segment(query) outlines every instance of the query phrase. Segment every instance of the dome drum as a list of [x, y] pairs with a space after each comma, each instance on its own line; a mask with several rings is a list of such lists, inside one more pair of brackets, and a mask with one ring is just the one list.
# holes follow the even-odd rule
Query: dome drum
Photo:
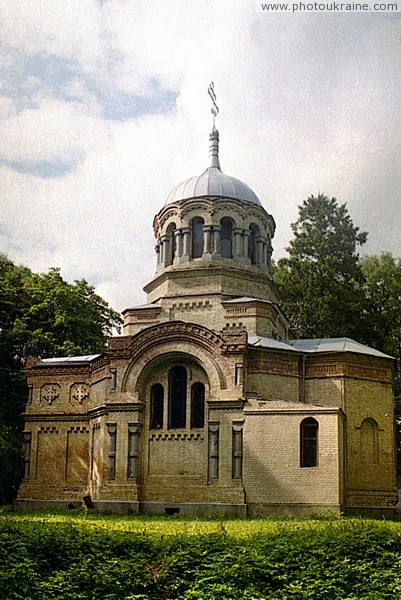
[[[254, 207], [251, 215], [245, 210], [238, 211], [238, 206], [231, 200], [224, 200], [212, 201], [206, 198], [204, 205], [200, 207], [198, 201], [193, 210], [188, 210], [187, 202], [184, 206], [176, 206], [176, 210], [164, 208], [155, 220], [155, 233], [157, 240], [156, 248], [157, 262], [157, 272], [173, 265], [180, 265], [196, 260], [212, 261], [223, 259], [231, 259], [237, 263], [248, 265], [253, 265], [267, 272], [270, 270], [272, 250], [271, 239], [274, 234], [274, 220], [260, 207]], [[182, 217], [182, 212], [186, 213], [185, 218]]]

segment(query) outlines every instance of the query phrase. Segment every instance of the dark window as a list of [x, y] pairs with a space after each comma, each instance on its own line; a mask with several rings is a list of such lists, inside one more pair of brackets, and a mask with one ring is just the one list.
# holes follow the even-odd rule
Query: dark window
[[259, 229], [257, 225], [255, 224], [251, 224], [250, 227], [250, 233], [248, 249], [248, 255], [250, 259], [252, 264], [256, 264], [257, 262], [257, 238], [259, 235]]
[[116, 423], [108, 423], [107, 428], [109, 435], [109, 445], [108, 460], [109, 464], [108, 475], [108, 479], [114, 480], [116, 476], [116, 448], [117, 450], [116, 437], [117, 427]]
[[163, 427], [164, 405], [164, 390], [162, 384], [155, 384], [151, 387], [150, 418], [150, 429], [158, 429]]
[[203, 251], [204, 242], [203, 225], [203, 219], [197, 218], [192, 221], [192, 258], [198, 258], [202, 257]]
[[227, 258], [232, 258], [232, 231], [233, 227], [231, 222], [227, 219], [223, 219], [221, 223], [221, 253], [222, 257]]
[[169, 375], [169, 428], [186, 428], [186, 406], [187, 384], [187, 373], [184, 367], [180, 366], [176, 366], [171, 369]]
[[30, 470], [31, 448], [31, 432], [24, 432], [23, 436], [24, 440], [24, 477], [25, 479], [29, 478]]
[[171, 224], [168, 228], [167, 233], [168, 244], [167, 249], [167, 255], [165, 258], [165, 262], [166, 266], [172, 265], [175, 257], [176, 251], [176, 240], [175, 231], [176, 227], [175, 224]]
[[243, 433], [242, 428], [234, 427], [232, 434], [232, 479], [241, 479], [242, 477], [243, 448]]
[[197, 382], [193, 384], [191, 392], [191, 428], [204, 428], [205, 403], [205, 388], [204, 384], [200, 382]]
[[312, 418], [306, 418], [301, 422], [300, 431], [301, 453], [301, 467], [313, 467], [317, 466], [317, 454], [318, 432], [318, 422]]

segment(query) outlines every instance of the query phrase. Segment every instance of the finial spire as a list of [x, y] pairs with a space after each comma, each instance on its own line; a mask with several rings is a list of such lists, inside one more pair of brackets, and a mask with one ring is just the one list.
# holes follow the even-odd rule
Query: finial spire
[[211, 112], [213, 116], [213, 127], [209, 137], [209, 159], [210, 157], [209, 167], [216, 167], [220, 169], [219, 156], [219, 135], [218, 131], [215, 126], [215, 121], [216, 117], [219, 112], [219, 109], [216, 102], [217, 98], [214, 89], [214, 82], [211, 82], [208, 88], [208, 93], [212, 101]]
[[216, 102], [217, 98], [214, 89], [214, 82], [211, 82], [208, 89], [208, 93], [212, 101], [211, 113], [213, 114], [213, 130], [215, 127], [215, 119], [218, 113], [219, 113], [219, 109]]

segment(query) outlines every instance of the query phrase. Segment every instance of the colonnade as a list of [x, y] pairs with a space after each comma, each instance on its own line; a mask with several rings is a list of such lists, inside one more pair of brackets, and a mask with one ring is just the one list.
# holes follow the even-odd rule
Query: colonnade
[[201, 252], [194, 256], [193, 229], [187, 226], [175, 229], [160, 238], [155, 248], [157, 257], [157, 271], [173, 264], [181, 264], [195, 259], [212, 260], [224, 258], [231, 258], [235, 261], [244, 264], [254, 264], [265, 271], [270, 271], [271, 258], [273, 249], [269, 238], [261, 235], [256, 235], [254, 231], [238, 227], [233, 227], [229, 238], [222, 239], [222, 225], [208, 225], [202, 224]]

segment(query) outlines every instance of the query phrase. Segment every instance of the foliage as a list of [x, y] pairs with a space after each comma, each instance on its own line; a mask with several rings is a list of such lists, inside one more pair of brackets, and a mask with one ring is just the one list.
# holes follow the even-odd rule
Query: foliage
[[398, 366], [395, 379], [395, 390], [397, 405], [397, 471], [401, 474], [401, 259], [396, 259], [389, 253], [383, 253], [379, 256], [369, 256], [361, 259], [361, 265], [365, 280], [364, 290], [366, 296], [367, 312], [369, 316], [371, 345], [396, 358]]
[[0, 589], [7, 600], [159, 600], [200, 599], [204, 600], [319, 599], [382, 599], [399, 597], [401, 593], [401, 524], [365, 520], [337, 518], [321, 520], [305, 519], [228, 521], [183, 519], [179, 518], [105, 517], [76, 515], [36, 516], [5, 514], [0, 517]]
[[0, 254], [0, 461], [0, 502], [10, 501], [15, 495], [21, 475], [21, 460], [20, 456], [22, 415], [27, 396], [27, 389], [23, 372], [24, 360], [30, 355], [43, 357], [80, 355], [101, 352], [105, 349], [106, 340], [113, 328], [120, 325], [121, 319], [84, 279], [70, 284], [63, 280], [58, 269], [52, 269], [46, 274], [37, 274], [22, 266], [17, 266], [5, 256]]
[[371, 330], [372, 344], [400, 360], [401, 354], [401, 259], [396, 260], [390, 253], [383, 253], [379, 256], [370, 256], [361, 258], [361, 265], [365, 280], [364, 287]]
[[310, 196], [299, 208], [299, 218], [292, 226], [294, 237], [290, 242], [288, 249], [289, 256], [280, 260], [274, 276], [281, 290], [283, 299], [282, 306], [289, 319], [294, 330], [299, 337], [351, 337], [365, 342], [360, 322], [364, 306], [364, 297], [362, 289], [363, 275], [359, 262], [357, 248], [366, 242], [367, 234], [353, 225], [345, 204], [339, 205], [335, 199], [320, 194], [316, 197]]

